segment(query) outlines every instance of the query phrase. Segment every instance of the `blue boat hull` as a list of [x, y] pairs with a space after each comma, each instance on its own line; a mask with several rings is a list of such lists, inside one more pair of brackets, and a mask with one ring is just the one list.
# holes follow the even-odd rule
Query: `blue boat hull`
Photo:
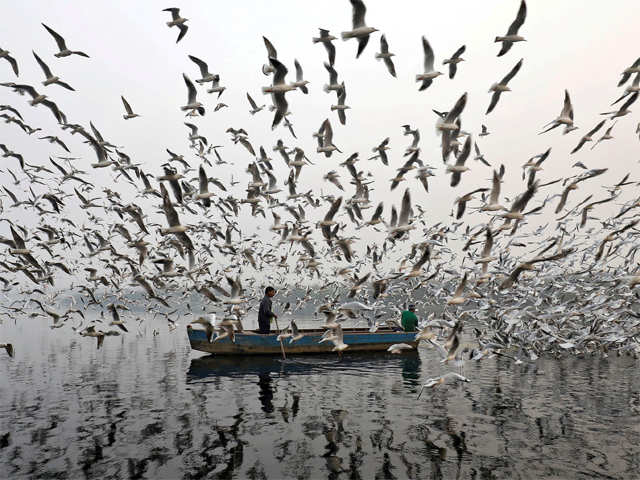
[[[283, 347], [286, 355], [295, 354], [328, 353], [332, 351], [334, 343], [328, 342], [319, 343], [324, 330], [313, 330], [303, 331], [304, 337], [297, 341], [291, 343], [289, 339], [284, 339], [281, 345], [277, 338], [277, 333], [264, 335], [252, 331], [236, 332], [233, 343], [228, 337], [217, 340], [215, 332], [211, 342], [208, 341], [205, 331], [188, 325], [187, 330], [190, 343], [192, 349], [204, 352], [222, 355], [266, 355], [281, 354]], [[349, 346], [343, 353], [369, 351], [386, 351], [392, 344], [405, 343], [416, 347], [415, 333], [409, 332], [386, 330], [380, 330], [372, 334], [367, 329], [343, 329], [344, 342]]]

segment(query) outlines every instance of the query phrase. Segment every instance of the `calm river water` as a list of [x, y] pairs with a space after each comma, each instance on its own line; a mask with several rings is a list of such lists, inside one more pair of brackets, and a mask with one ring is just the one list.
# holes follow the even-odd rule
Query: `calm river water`
[[0, 478], [98, 478], [102, 479], [281, 478], [324, 478], [541, 479], [640, 479], [640, 364], [630, 356], [541, 358], [534, 364], [517, 365], [501, 357], [465, 365], [465, 373], [472, 382], [425, 391], [418, 401], [415, 397], [426, 379], [446, 372], [433, 351], [423, 349], [406, 355], [372, 354], [346, 354], [341, 361], [332, 355], [298, 357], [284, 362], [278, 358], [218, 359], [190, 351], [184, 323], [171, 333], [164, 327], [154, 336], [149, 326], [145, 334], [136, 334], [134, 326], [127, 335], [105, 338], [103, 347], [97, 351], [95, 339], [77, 336], [67, 327], [50, 331], [41, 321], [25, 319], [0, 325], [0, 341], [13, 341], [17, 353], [13, 360], [0, 350]]

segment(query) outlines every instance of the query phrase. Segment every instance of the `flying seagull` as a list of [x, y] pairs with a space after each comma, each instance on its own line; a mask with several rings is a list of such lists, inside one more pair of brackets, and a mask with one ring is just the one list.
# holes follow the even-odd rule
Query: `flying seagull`
[[424, 74], [416, 74], [416, 82], [423, 81], [418, 91], [422, 91], [430, 86], [434, 78], [435, 78], [443, 73], [434, 70], [434, 52], [427, 39], [423, 35], [422, 40], [424, 55]]
[[337, 37], [330, 35], [329, 30], [319, 28], [320, 33], [320, 37], [313, 37], [312, 40], [313, 43], [322, 43], [324, 46], [328, 54], [329, 64], [331, 66], [333, 66], [335, 61], [335, 47], [332, 42]]
[[69, 90], [74, 91], [74, 89], [70, 85], [66, 83], [61, 81], [58, 76], [54, 76], [49, 68], [43, 60], [33, 51], [32, 52], [37, 62], [43, 71], [46, 77], [42, 84], [46, 86], [54, 83], [59, 85]]
[[522, 0], [516, 18], [510, 26], [505, 36], [498, 36], [495, 38], [495, 42], [502, 42], [502, 46], [501, 49], [497, 55], [499, 57], [507, 53], [511, 48], [514, 42], [526, 41], [522, 36], [518, 35], [518, 31], [525, 21], [527, 12], [526, 4], [525, 0]]
[[59, 58], [69, 56], [73, 54], [79, 55], [87, 58], [91, 58], [87, 54], [81, 51], [72, 51], [67, 48], [64, 38], [52, 29], [43, 23], [42, 22], [43, 27], [53, 36], [56, 42], [59, 49], [58, 53], [54, 54], [54, 56]]
[[521, 59], [504, 78], [498, 83], [494, 83], [491, 87], [489, 92], [493, 92], [490, 104], [487, 110], [486, 114], [491, 113], [497, 104], [500, 97], [501, 93], [511, 90], [507, 85], [510, 80], [517, 74], [521, 67], [524, 59]]
[[385, 35], [380, 36], [380, 53], [376, 53], [375, 58], [379, 60], [379, 59], [383, 59], [389, 73], [394, 77], [396, 77], [396, 73], [394, 64], [391, 58], [394, 54], [389, 52], [388, 47], [388, 43], [387, 43]]
[[180, 9], [178, 8], [167, 8], [162, 10], [164, 11], [171, 12], [172, 17], [171, 21], [166, 22], [166, 25], [171, 28], [171, 27], [176, 26], [179, 28], [180, 32], [176, 40], [176, 44], [184, 37], [188, 29], [188, 26], [184, 24], [188, 21], [188, 19], [181, 17], [179, 13]]
[[126, 111], [126, 114], [122, 117], [126, 120], [134, 118], [139, 116], [141, 116], [133, 112], [131, 107], [127, 100], [122, 96], [121, 95], [121, 99], [123, 104]]
[[457, 64], [465, 60], [459, 56], [466, 51], [466, 45], [463, 45], [454, 53], [452, 57], [443, 61], [443, 65], [449, 64], [449, 79], [453, 79], [457, 71]]
[[365, 21], [366, 7], [362, 0], [350, 0], [353, 12], [352, 21], [352, 30], [342, 32], [341, 35], [342, 39], [346, 41], [351, 38], [357, 38], [358, 42], [358, 48], [356, 58], [358, 58], [364, 50], [367, 45], [371, 33], [378, 31], [376, 28], [366, 26]]
[[5, 58], [11, 65], [14, 72], [16, 76], [19, 76], [19, 71], [17, 61], [11, 56], [9, 51], [5, 50], [0, 47], [0, 58]]
[[188, 77], [183, 72], [183, 78], [187, 87], [188, 91], [188, 97], [187, 104], [179, 108], [183, 111], [197, 111], [201, 115], [205, 115], [205, 109], [201, 102], [196, 101], [197, 92], [194, 85]]

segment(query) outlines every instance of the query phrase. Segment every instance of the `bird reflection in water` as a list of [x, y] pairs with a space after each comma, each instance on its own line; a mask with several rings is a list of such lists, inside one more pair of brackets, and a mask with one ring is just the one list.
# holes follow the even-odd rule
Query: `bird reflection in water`
[[410, 391], [413, 392], [417, 391], [420, 376], [419, 371], [421, 363], [420, 357], [417, 352], [408, 352], [401, 357], [402, 366], [402, 375], [405, 385], [412, 387]]
[[274, 410], [272, 401], [274, 395], [272, 385], [272, 380], [269, 372], [263, 372], [258, 374], [259, 397], [262, 407], [262, 411], [267, 414], [271, 414]]

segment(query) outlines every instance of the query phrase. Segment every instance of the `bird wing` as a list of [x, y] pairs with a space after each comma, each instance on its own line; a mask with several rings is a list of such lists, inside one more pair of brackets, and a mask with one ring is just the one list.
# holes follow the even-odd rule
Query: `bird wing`
[[189, 27], [187, 25], [183, 24], [179, 24], [178, 27], [180, 31], [180, 32], [176, 40], [176, 44], [177, 43], [185, 36], [187, 31]]
[[396, 77], [396, 73], [394, 64], [391, 58], [385, 57], [384, 60], [384, 62], [390, 74], [394, 77]]
[[333, 202], [332, 202], [331, 206], [324, 218], [325, 221], [332, 221], [340, 206], [342, 202], [342, 197], [340, 197]]
[[208, 193], [208, 179], [206, 175], [206, 173], [202, 164], [199, 168], [199, 189], [200, 193]]
[[451, 58], [454, 59], [458, 58], [464, 53], [466, 49], [466, 45], [463, 45], [457, 50], [456, 51]]
[[294, 63], [296, 71], [296, 81], [303, 81], [303, 71], [301, 66], [297, 59], [294, 59]]
[[472, 140], [470, 135], [468, 135], [466, 139], [462, 150], [456, 159], [456, 166], [463, 166], [465, 162], [469, 156], [471, 150], [471, 146]]
[[380, 45], [381, 53], [389, 53], [388, 48], [388, 44], [385, 35], [383, 34], [380, 38]]
[[520, 60], [512, 69], [502, 80], [500, 83], [503, 85], [507, 85], [510, 80], [517, 74], [521, 67], [524, 59], [520, 59]]
[[482, 252], [482, 257], [486, 258], [490, 255], [493, 245], [493, 235], [490, 228], [488, 227], [487, 226], [486, 233], [486, 238], [484, 246]]
[[271, 42], [264, 36], [263, 37], [264, 45], [265, 45], [268, 55], [269, 59], [273, 58], [277, 59], [277, 51]]
[[60, 51], [62, 51], [67, 49], [66, 44], [64, 38], [52, 29], [43, 23], [42, 24], [43, 26], [54, 38]]
[[32, 52], [37, 62], [40, 66], [44, 73], [47, 79], [52, 77], [53, 76], [49, 68], [43, 60], [33, 51]]
[[490, 194], [490, 203], [495, 204], [498, 202], [500, 193], [501, 187], [500, 177], [496, 171], [493, 171], [492, 188]]
[[129, 114], [133, 114], [133, 112], [131, 108], [129, 103], [127, 101], [122, 95], [121, 98], [125, 109], [128, 115]]
[[425, 73], [432, 72], [434, 69], [434, 52], [427, 39], [423, 35], [422, 40], [424, 55], [424, 69]]
[[619, 111], [624, 111], [636, 101], [638, 97], [638, 92], [635, 92], [632, 96], [627, 99], [627, 100], [622, 106]]
[[196, 91], [195, 87], [190, 79], [183, 72], [183, 78], [187, 87], [188, 91], [188, 103], [190, 104], [195, 102], [196, 100], [197, 91]]
[[365, 21], [366, 7], [362, 0], [350, 0], [353, 8], [352, 24], [354, 30], [359, 27], [365, 26]]
[[247, 98], [252, 108], [253, 109], [257, 109], [257, 106], [255, 102], [252, 98], [248, 92], [247, 94]]
[[330, 77], [329, 83], [333, 85], [337, 83], [338, 74], [336, 70], [333, 67], [331, 63], [331, 65], [325, 62], [324, 64], [325, 68], [329, 73]]
[[465, 273], [455, 292], [454, 291], [454, 296], [461, 296], [466, 286], [468, 274], [466, 271]]
[[285, 65], [283, 64], [274, 57], [270, 57], [269, 60], [275, 71], [273, 79], [273, 85], [281, 84], [285, 84], [285, 76], [287, 75], [288, 71]]
[[526, 18], [527, 11], [526, 4], [525, 0], [522, 0], [521, 4], [516, 17], [510, 26], [508, 30], [507, 35], [515, 35], [523, 24]]
[[205, 62], [198, 58], [194, 56], [190, 55], [188, 55], [189, 59], [191, 60], [198, 65], [199, 68], [202, 76], [203, 77], [207, 76], [209, 74], [208, 70], [208, 66]]
[[410, 192], [407, 187], [403, 196], [400, 213], [398, 223], [400, 225], [408, 225], [410, 212], [411, 212], [411, 201]]

